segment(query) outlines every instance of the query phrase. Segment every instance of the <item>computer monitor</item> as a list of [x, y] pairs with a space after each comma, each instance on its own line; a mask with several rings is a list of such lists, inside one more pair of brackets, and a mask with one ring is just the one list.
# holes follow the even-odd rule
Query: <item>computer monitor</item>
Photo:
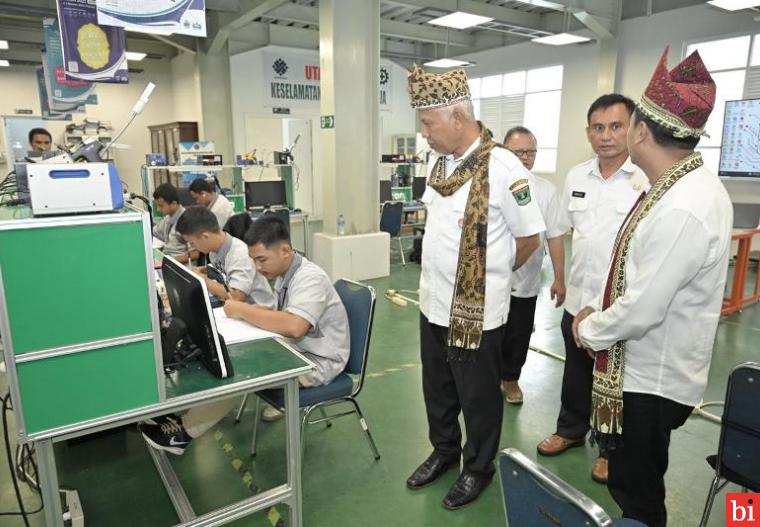
[[185, 207], [190, 206], [197, 205], [191, 196], [188, 188], [181, 187], [177, 189], [178, 191], [179, 203]]
[[379, 180], [379, 199], [380, 203], [384, 203], [390, 201], [392, 201], [391, 182], [390, 180]]
[[269, 181], [245, 182], [245, 192], [246, 208], [252, 208], [261, 207], [266, 208], [274, 206], [282, 206], [287, 204], [285, 182], [281, 180], [277, 181]]
[[233, 375], [233, 370], [223, 337], [218, 333], [205, 282], [198, 276], [170, 256], [163, 256], [162, 274], [173, 316], [182, 320], [186, 325], [188, 335], [193, 345], [200, 349], [200, 359], [203, 365], [212, 373], [218, 377], [225, 378]]
[[727, 177], [760, 178], [760, 140], [758, 136], [758, 127], [760, 123], [760, 99], [727, 101], [725, 108], [721, 149], [720, 153], [719, 176]]
[[414, 177], [412, 183], [412, 195], [414, 200], [420, 200], [425, 191], [427, 179], [426, 177]]

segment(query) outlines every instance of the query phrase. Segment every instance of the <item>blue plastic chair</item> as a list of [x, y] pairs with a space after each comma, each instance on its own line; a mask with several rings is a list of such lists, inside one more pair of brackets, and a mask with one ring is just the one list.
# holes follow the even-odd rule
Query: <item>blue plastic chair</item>
[[388, 233], [390, 237], [398, 240], [399, 248], [401, 255], [402, 265], [405, 265], [405, 258], [401, 236], [401, 231], [403, 211], [403, 202], [385, 202], [382, 208], [380, 220], [379, 230]]
[[707, 498], [700, 525], [706, 527], [716, 494], [730, 481], [742, 487], [743, 491], [760, 492], [760, 413], [757, 408], [760, 403], [760, 363], [747, 362], [735, 366], [729, 375], [717, 454], [706, 457], [707, 461], [715, 472]]
[[[306, 425], [326, 423], [329, 428], [333, 419], [348, 415], [356, 415], [369, 443], [375, 459], [380, 459], [380, 454], [356, 398], [362, 390], [364, 381], [376, 300], [376, 295], [373, 287], [344, 279], [339, 279], [334, 286], [347, 311], [350, 336], [350, 355], [345, 369], [328, 385], [299, 389], [299, 407], [303, 415], [301, 423], [301, 447], [303, 452]], [[262, 399], [284, 412], [284, 392], [280, 389], [257, 391], [256, 407], [251, 452], [252, 457], [256, 455], [256, 441], [260, 416], [260, 400]], [[327, 415], [324, 408], [342, 403], [350, 403], [353, 407], [345, 412]], [[319, 408], [322, 418], [309, 420], [310, 414]], [[239, 422], [241, 411], [236, 417]], [[241, 409], [245, 403], [244, 399]]]
[[613, 519], [595, 502], [545, 468], [531, 460], [515, 448], [502, 450], [498, 457], [498, 467], [502, 491], [504, 508], [508, 526], [553, 527], [560, 525], [564, 527], [646, 527], [640, 522], [629, 519]]

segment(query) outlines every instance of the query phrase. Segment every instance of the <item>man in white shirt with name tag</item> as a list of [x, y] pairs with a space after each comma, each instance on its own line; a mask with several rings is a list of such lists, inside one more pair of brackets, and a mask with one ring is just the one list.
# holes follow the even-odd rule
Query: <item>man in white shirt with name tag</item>
[[701, 401], [706, 385], [727, 275], [732, 224], [732, 205], [725, 187], [716, 175], [704, 167], [700, 153], [694, 151], [715, 102], [716, 86], [696, 51], [669, 72], [666, 66], [667, 48], [639, 102], [627, 134], [631, 158], [645, 171], [652, 188], [636, 202], [618, 235], [603, 295], [579, 312], [572, 327], [578, 342], [595, 354], [592, 406], [593, 438], [609, 447], [609, 490], [625, 516], [653, 527], [666, 527], [665, 482], [671, 431], [683, 425], [693, 409]]
[[[555, 307], [563, 305], [565, 296], [564, 273], [564, 235], [568, 229], [563, 223], [564, 216], [561, 212], [559, 194], [556, 187], [546, 179], [530, 174], [529, 181], [546, 226], [546, 231], [541, 236], [539, 249], [532, 254], [521, 268], [513, 273], [511, 290], [509, 316], [505, 330], [502, 352], [502, 391], [505, 395], [506, 402], [512, 404], [523, 404], [523, 394], [518, 382], [521, 372], [526, 360], [534, 323], [537, 298], [541, 285], [541, 272], [544, 256], [544, 244], [548, 249], [554, 273], [554, 280], [550, 289], [552, 299], [556, 299]], [[522, 163], [529, 171], [533, 169], [537, 153], [537, 141], [532, 132], [524, 127], [519, 126], [509, 129], [505, 135], [504, 144]]]
[[[443, 506], [451, 510], [463, 507], [474, 501], [491, 482], [501, 430], [503, 403], [500, 391], [501, 344], [509, 310], [509, 286], [512, 269], [519, 267], [538, 246], [544, 224], [532, 194], [527, 171], [513, 154], [493, 141], [490, 132], [475, 119], [464, 69], [457, 69], [440, 74], [427, 73], [415, 65], [408, 77], [412, 107], [418, 110], [423, 135], [436, 153], [430, 159], [426, 192], [422, 196], [428, 215], [424, 239], [420, 283], [420, 332], [423, 392], [433, 453], [407, 478], [407, 488], [415, 490], [431, 484], [447, 471], [463, 464], [461, 473], [443, 500]], [[464, 416], [467, 440], [463, 448], [459, 412]]]
[[[615, 237], [626, 215], [639, 195], [648, 186], [646, 175], [630, 161], [626, 144], [626, 132], [635, 104], [631, 99], [618, 94], [609, 94], [598, 97], [588, 109], [586, 135], [597, 157], [571, 168], [566, 178], [563, 195], [567, 223], [572, 229], [571, 269], [568, 281], [564, 315], [561, 324], [566, 356], [561, 389], [561, 405], [555, 433], [544, 439], [537, 447], [538, 453], [545, 456], [560, 455], [569, 448], [583, 446], [590, 427], [591, 390], [593, 363], [584, 350], [576, 345], [571, 330], [573, 318], [580, 309], [602, 292]], [[602, 449], [592, 467], [591, 476], [596, 482], [605, 483], [607, 479], [607, 453]]]

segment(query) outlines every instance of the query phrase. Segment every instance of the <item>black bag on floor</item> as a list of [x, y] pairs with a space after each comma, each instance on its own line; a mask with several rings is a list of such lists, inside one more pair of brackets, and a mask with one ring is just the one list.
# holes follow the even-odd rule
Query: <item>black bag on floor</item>
[[409, 260], [416, 263], [421, 264], [422, 250], [422, 242], [425, 231], [424, 228], [416, 227], [414, 229], [413, 248], [409, 256]]

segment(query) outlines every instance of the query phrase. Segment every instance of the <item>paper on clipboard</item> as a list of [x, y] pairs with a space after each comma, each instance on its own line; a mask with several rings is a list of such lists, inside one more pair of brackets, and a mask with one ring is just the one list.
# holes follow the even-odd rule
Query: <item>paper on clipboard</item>
[[213, 309], [217, 328], [217, 332], [222, 335], [227, 345], [238, 343], [277, 337], [281, 336], [272, 332], [261, 329], [247, 322], [241, 320], [229, 318], [224, 311], [223, 307]]

